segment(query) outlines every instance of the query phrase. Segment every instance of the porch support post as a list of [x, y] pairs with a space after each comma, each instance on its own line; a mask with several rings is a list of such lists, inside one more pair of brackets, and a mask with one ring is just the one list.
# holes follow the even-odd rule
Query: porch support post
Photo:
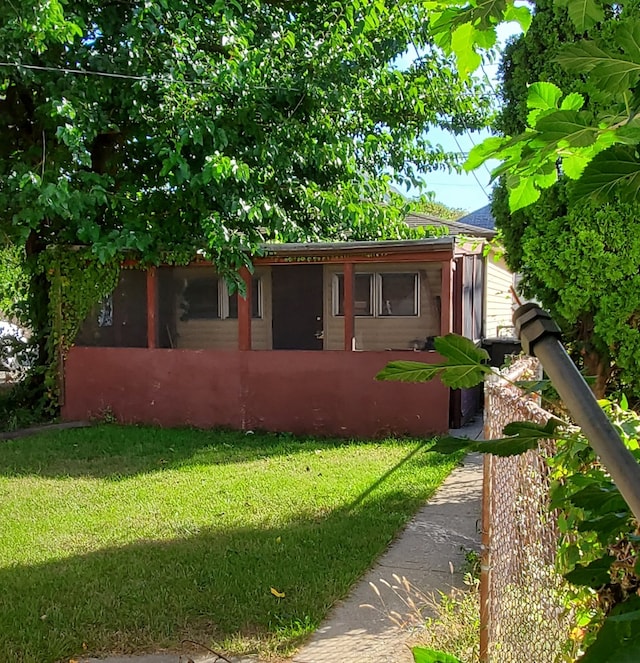
[[355, 329], [354, 304], [355, 275], [354, 270], [354, 265], [351, 261], [344, 264], [344, 274], [343, 279], [344, 291], [343, 295], [344, 321], [344, 347], [345, 351], [352, 351], [354, 343]]
[[442, 268], [441, 303], [441, 325], [440, 334], [445, 335], [453, 331], [453, 327], [452, 303], [453, 297], [453, 290], [452, 286], [453, 282], [452, 274], [454, 262], [452, 259], [441, 262]]
[[158, 307], [157, 284], [157, 272], [156, 267], [151, 267], [146, 271], [147, 311], [147, 348], [158, 348], [158, 336], [157, 311]]
[[242, 297], [238, 292], [238, 349], [242, 351], [248, 351], [252, 349], [251, 332], [251, 318], [252, 304], [251, 300], [252, 290], [252, 276], [247, 267], [242, 267], [240, 271], [240, 276], [245, 283], [246, 297]]

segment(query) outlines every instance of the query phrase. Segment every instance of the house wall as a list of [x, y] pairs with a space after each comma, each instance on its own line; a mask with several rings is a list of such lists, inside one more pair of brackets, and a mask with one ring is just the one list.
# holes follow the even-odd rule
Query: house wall
[[339, 436], [375, 437], [390, 433], [420, 435], [448, 431], [449, 392], [439, 381], [417, 384], [375, 381], [375, 375], [391, 360], [416, 358], [429, 363], [442, 360], [435, 352], [387, 352], [239, 351], [72, 347], [65, 364], [65, 402], [61, 412], [64, 420], [86, 419], [98, 416], [108, 409], [123, 423], [142, 423], [170, 426], [190, 425], [204, 428], [220, 426], [244, 430], [256, 429]]
[[[419, 271], [419, 315], [403, 317], [355, 317], [355, 349], [362, 350], [410, 349], [412, 340], [423, 340], [428, 336], [439, 335], [441, 320], [439, 305], [439, 299], [441, 291], [441, 263], [373, 263], [366, 265], [356, 265], [355, 273], [413, 272]], [[333, 287], [334, 275], [344, 271], [343, 265], [325, 265], [324, 279], [324, 350], [338, 350], [344, 348], [344, 317], [333, 315]]]
[[493, 338], [504, 334], [504, 330], [512, 328], [513, 300], [511, 289], [513, 282], [513, 277], [502, 257], [496, 263], [493, 252], [487, 257], [486, 266], [486, 289], [485, 312], [485, 338]]

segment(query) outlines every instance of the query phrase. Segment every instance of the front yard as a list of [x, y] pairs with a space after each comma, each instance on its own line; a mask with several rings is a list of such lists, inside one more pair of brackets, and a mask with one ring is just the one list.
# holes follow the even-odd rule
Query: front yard
[[429, 441], [390, 439], [372, 442], [301, 439], [286, 435], [163, 429], [104, 425], [0, 443], [0, 661], [51, 663], [75, 656], [178, 649], [185, 638], [230, 652], [288, 653], [318, 625], [329, 609], [385, 548], [405, 522], [433, 492], [459, 459], [429, 452]]

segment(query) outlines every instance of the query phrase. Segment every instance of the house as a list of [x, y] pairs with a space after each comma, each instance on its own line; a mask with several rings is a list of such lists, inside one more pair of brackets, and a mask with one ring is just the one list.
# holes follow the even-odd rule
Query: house
[[165, 266], [148, 270], [122, 269], [119, 286], [86, 320], [65, 362], [63, 420], [97, 417], [106, 412], [125, 422], [273, 430], [315, 434], [370, 437], [391, 433], [418, 435], [445, 432], [461, 415], [452, 411], [450, 391], [438, 381], [420, 384], [377, 382], [374, 376], [391, 360], [406, 359], [433, 363], [442, 359], [429, 347], [433, 336], [455, 331], [477, 340], [482, 338], [485, 264], [482, 241], [469, 242], [451, 236], [419, 240], [397, 241], [266, 245], [264, 256], [253, 259], [253, 273], [242, 271], [247, 297], [234, 295], [209, 262], [197, 261], [187, 266]]
[[[488, 339], [510, 337], [514, 336], [512, 315], [517, 305], [516, 296], [517, 277], [511, 272], [504, 259], [501, 247], [489, 243], [487, 252], [483, 316], [483, 337]], [[408, 226], [432, 226], [446, 229], [449, 235], [458, 237], [479, 238], [492, 241], [496, 236], [495, 223], [490, 204], [454, 220], [447, 220], [425, 214], [411, 214], [405, 219]]]

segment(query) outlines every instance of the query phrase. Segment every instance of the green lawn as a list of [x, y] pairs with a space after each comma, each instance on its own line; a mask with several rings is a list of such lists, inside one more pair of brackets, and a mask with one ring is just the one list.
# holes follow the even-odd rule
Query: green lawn
[[179, 647], [182, 639], [191, 639], [232, 652], [288, 652], [319, 624], [331, 605], [343, 596], [450, 471], [458, 459], [429, 452], [429, 441], [390, 439], [372, 442], [301, 439], [285, 435], [109, 426], [50, 433], [0, 444], [0, 661], [46, 663], [65, 661], [77, 654], [131, 653]]

